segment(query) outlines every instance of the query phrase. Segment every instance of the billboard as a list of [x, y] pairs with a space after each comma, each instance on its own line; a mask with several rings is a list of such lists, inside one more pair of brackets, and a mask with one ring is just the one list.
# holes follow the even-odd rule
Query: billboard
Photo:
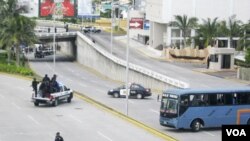
[[54, 0], [39, 0], [39, 16], [42, 17], [46, 17], [54, 15], [52, 14], [58, 15], [62, 15], [64, 17], [74, 17], [76, 13], [76, 0], [60, 0], [63, 1], [59, 3], [55, 3]]
[[93, 2], [93, 0], [78, 0], [78, 11], [77, 15], [80, 17], [86, 17], [84, 18], [95, 17], [99, 17], [100, 15], [100, 5]]

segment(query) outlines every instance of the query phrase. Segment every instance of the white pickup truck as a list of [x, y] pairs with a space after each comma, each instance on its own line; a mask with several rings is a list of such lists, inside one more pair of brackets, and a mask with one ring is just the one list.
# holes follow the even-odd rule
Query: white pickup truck
[[70, 103], [73, 97], [73, 90], [72, 90], [68, 88], [64, 85], [62, 83], [58, 83], [59, 85], [59, 91], [57, 92], [52, 93], [48, 95], [43, 95], [41, 91], [38, 91], [38, 93], [36, 97], [35, 98], [35, 94], [33, 92], [32, 98], [32, 102], [33, 102], [35, 106], [39, 106], [40, 103], [47, 104], [54, 106], [57, 106], [58, 105], [60, 101], [64, 101], [65, 100], [69, 103]]

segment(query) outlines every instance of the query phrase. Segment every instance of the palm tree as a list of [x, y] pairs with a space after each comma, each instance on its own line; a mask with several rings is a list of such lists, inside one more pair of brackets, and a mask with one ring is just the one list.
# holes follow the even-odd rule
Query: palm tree
[[10, 40], [3, 40], [2, 35], [5, 34], [4, 31], [4, 29], [6, 25], [4, 24], [6, 20], [10, 17], [14, 17], [13, 16], [18, 14], [17, 10], [16, 9], [17, 5], [16, 7], [16, 0], [10, 0], [6, 1], [4, 0], [0, 0], [0, 5], [1, 3], [0, 10], [0, 28], [1, 26], [0, 31], [0, 47], [5, 48], [6, 48], [6, 49], [8, 53], [8, 64], [10, 64], [11, 54], [11, 48], [13, 44]]
[[242, 32], [241, 23], [243, 23], [239, 20], [236, 20], [235, 17], [231, 17], [230, 19], [229, 17], [229, 21], [228, 25], [229, 23], [228, 27], [229, 31], [228, 35], [230, 39], [230, 46], [233, 46], [235, 48], [234, 44], [233, 43], [233, 37], [240, 37]]
[[172, 26], [175, 26], [179, 28], [182, 32], [182, 36], [184, 39], [184, 47], [186, 47], [186, 37], [188, 36], [189, 32], [191, 29], [196, 27], [197, 25], [197, 23], [198, 19], [194, 17], [189, 18], [185, 15], [181, 16], [180, 15], [176, 15], [175, 17], [175, 21], [170, 22], [171, 27]]
[[214, 45], [215, 41], [214, 43], [214, 38], [217, 37], [218, 33], [218, 29], [219, 25], [217, 21], [217, 18], [215, 18], [212, 20], [209, 18], [206, 20], [203, 19], [203, 24], [199, 26], [199, 29], [197, 31], [198, 34], [197, 35], [200, 40], [201, 37], [204, 41], [204, 46], [207, 47], [209, 45]]
[[16, 50], [16, 65], [19, 66], [20, 62], [20, 56], [19, 58], [20, 48], [20, 44], [24, 43], [31, 44], [36, 41], [36, 37], [35, 35], [34, 28], [36, 24], [35, 21], [32, 20], [26, 17], [19, 15], [18, 10], [17, 8], [16, 10], [16, 0], [10, 0], [6, 2], [4, 6], [5, 7], [4, 12], [4, 14], [5, 16], [1, 22], [0, 37], [0, 43], [1, 45], [5, 45], [8, 51], [8, 58], [10, 58], [10, 52], [12, 47], [14, 46]]

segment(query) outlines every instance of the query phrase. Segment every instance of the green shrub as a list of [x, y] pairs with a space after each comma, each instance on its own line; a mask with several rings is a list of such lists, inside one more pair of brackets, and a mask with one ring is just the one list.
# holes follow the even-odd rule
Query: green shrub
[[0, 64], [0, 70], [1, 72], [5, 72], [13, 74], [21, 74], [19, 75], [31, 76], [35, 74], [30, 69], [22, 67], [17, 67], [14, 65]]
[[250, 65], [250, 48], [247, 48], [245, 57], [246, 63]]

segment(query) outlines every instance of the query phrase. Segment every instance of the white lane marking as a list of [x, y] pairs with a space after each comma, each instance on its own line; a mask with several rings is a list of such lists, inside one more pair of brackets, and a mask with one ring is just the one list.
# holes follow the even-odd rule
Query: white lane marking
[[205, 133], [211, 136], [215, 136], [215, 135], [206, 131], [202, 131]]
[[82, 121], [74, 116], [73, 115], [69, 115], [69, 117], [76, 121], [80, 123], [82, 123]]
[[24, 87], [16, 86], [16, 88], [23, 90], [25, 90], [25, 88]]
[[150, 109], [150, 111], [155, 113], [159, 115], [160, 114], [159, 111], [152, 109]]
[[69, 78], [68, 77], [68, 81], [71, 81], [72, 83], [73, 80]]
[[16, 108], [20, 110], [22, 108], [16, 104], [12, 102], [11, 104]]
[[82, 83], [80, 83], [80, 86], [85, 87], [86, 87], [88, 86]]
[[73, 69], [67, 68], [67, 70], [73, 73], [75, 72]]
[[54, 70], [46, 61], [46, 65], [50, 70], [54, 71]]
[[27, 115], [28, 118], [32, 120], [35, 124], [40, 125], [40, 123], [31, 116], [29, 115]]
[[100, 93], [103, 93], [103, 91], [99, 89], [96, 90]]
[[98, 134], [104, 138], [109, 141], [114, 141], [111, 139], [110, 138], [99, 131], [97, 131]]
[[130, 100], [128, 100], [130, 104], [131, 103], [134, 104], [134, 101]]

